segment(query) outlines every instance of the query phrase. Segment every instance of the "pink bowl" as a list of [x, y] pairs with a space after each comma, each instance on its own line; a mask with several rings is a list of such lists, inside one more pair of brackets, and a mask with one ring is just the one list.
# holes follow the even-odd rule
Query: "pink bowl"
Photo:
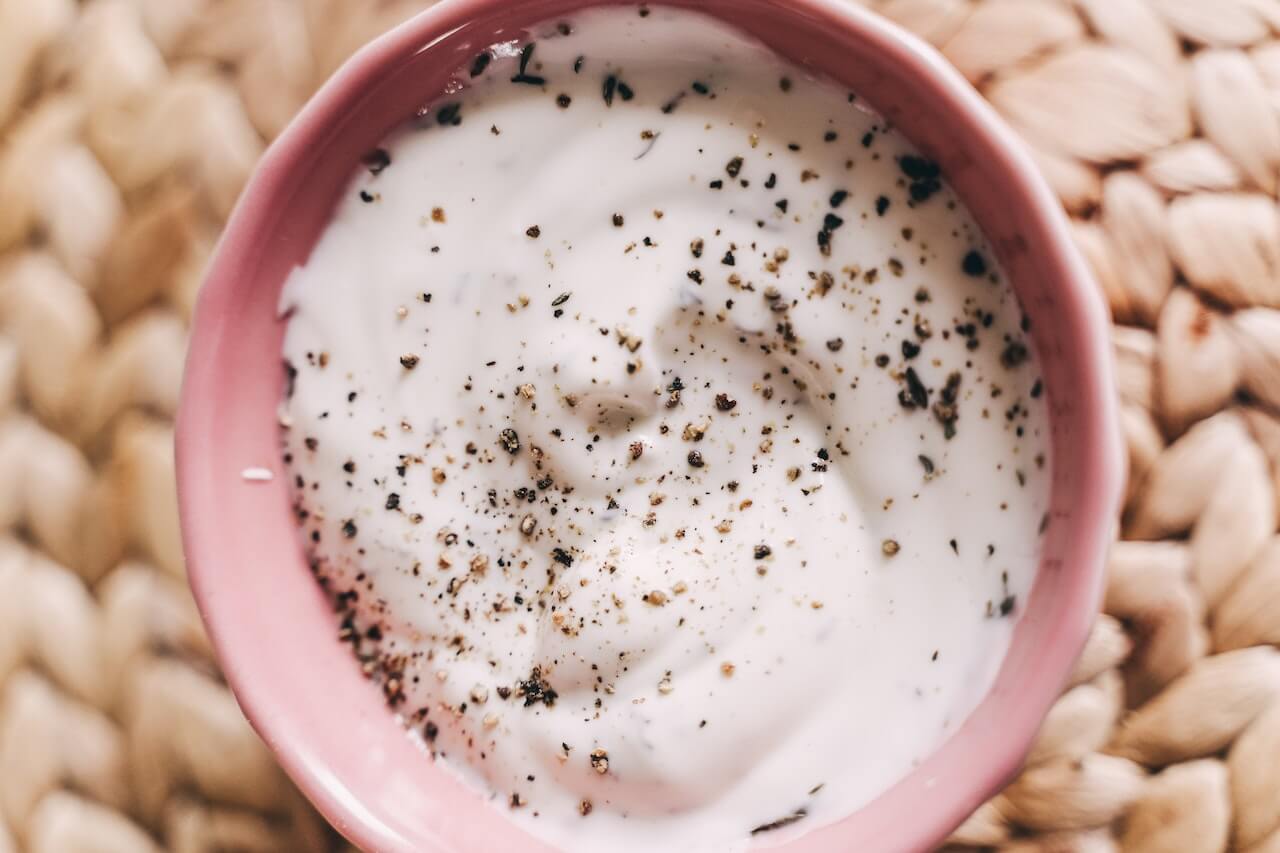
[[[360, 847], [382, 851], [543, 849], [415, 748], [337, 639], [334, 615], [307, 568], [290, 505], [276, 416], [283, 380], [277, 298], [288, 270], [306, 259], [360, 156], [440, 91], [448, 75], [486, 45], [517, 37], [536, 22], [619, 0], [446, 0], [363, 49], [320, 91], [265, 155], [228, 225], [208, 274], [195, 317], [178, 422], [177, 456], [182, 526], [191, 583], [228, 679], [248, 718], [299, 786], [340, 831]], [[1098, 607], [1105, 554], [1118, 504], [1124, 467], [1112, 394], [1106, 310], [1071, 242], [1060, 208], [1007, 127], [933, 49], [857, 6], [838, 0], [663, 0], [720, 17], [792, 59], [858, 92], [941, 166], [997, 248], [1031, 322], [1051, 408], [1054, 482], [1042, 566], [994, 689], [961, 728], [919, 768], [858, 813], [789, 844], [789, 850], [921, 850], [935, 845], [1015, 772], [1084, 642]], [[246, 482], [241, 471], [263, 466], [277, 475], [268, 483]]]

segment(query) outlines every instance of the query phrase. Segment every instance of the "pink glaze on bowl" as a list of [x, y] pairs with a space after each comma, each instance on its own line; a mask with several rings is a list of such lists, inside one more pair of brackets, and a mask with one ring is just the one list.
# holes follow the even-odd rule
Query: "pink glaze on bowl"
[[[190, 581], [229, 682], [250, 721], [309, 799], [355, 844], [376, 851], [545, 850], [414, 746], [337, 636], [336, 618], [308, 569], [291, 509], [276, 413], [283, 385], [278, 295], [289, 270], [305, 261], [362, 154], [439, 93], [448, 76], [488, 44], [520, 37], [534, 23], [616, 0], [446, 0], [363, 49], [334, 76], [267, 152], [228, 224], [200, 297], [193, 327], [177, 433], [179, 500]], [[918, 769], [856, 814], [792, 842], [787, 850], [915, 851], [931, 848], [1015, 773], [1045, 713], [1059, 693], [1094, 620], [1124, 469], [1112, 388], [1106, 311], [1072, 242], [1059, 207], [1011, 132], [936, 51], [872, 14], [842, 0], [662, 0], [714, 15], [765, 42], [777, 52], [854, 90], [937, 162], [991, 239], [1031, 322], [1051, 409], [1054, 482], [1042, 565], [997, 683], [964, 725]], [[248, 482], [240, 474], [247, 467], [266, 467], [277, 475], [271, 482]]]

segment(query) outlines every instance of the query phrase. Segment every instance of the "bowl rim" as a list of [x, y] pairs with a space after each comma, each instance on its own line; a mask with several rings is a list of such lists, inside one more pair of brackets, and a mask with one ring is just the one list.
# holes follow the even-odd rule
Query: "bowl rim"
[[[1082, 465], [1082, 511], [1073, 528], [1083, 532], [1088, 565], [1071, 567], [1078, 577], [1036, 678], [1001, 724], [1001, 738], [985, 751], [985, 764], [973, 768], [969, 789], [931, 798], [932, 804], [917, 803], [891, 837], [875, 836], [894, 849], [921, 850], [940, 840], [1017, 772], [1045, 715], [1056, 700], [1089, 633], [1101, 599], [1106, 554], [1121, 501], [1125, 468], [1108, 335], [1109, 316], [1100, 292], [1074, 246], [1065, 214], [1018, 138], [961, 75], [930, 45], [850, 0], [760, 0], [795, 13], [816, 15], [851, 30], [928, 84], [971, 124], [970, 130], [1003, 152], [1000, 167], [1019, 188], [1027, 206], [1027, 228], [1036, 231], [1056, 255], [1052, 260], [1067, 287], [1057, 294], [1062, 306], [1087, 333], [1086, 349], [1076, 354], [1084, 375], [1080, 391], [1092, 416], [1085, 421], [1096, 454]], [[192, 321], [183, 388], [176, 423], [175, 450], [181, 525], [191, 587], [227, 681], [250, 722], [303, 793], [353, 842], [368, 850], [408, 849], [403, 838], [371, 818], [366, 806], [336, 793], [288, 731], [288, 722], [274, 713], [270, 686], [255, 682], [245, 668], [256, 646], [239, 637], [235, 606], [220, 591], [211, 533], [195, 520], [217, 511], [199, 485], [207, 443], [217, 440], [209, 419], [221, 330], [205, 318], [228, 315], [234, 307], [227, 281], [243, 266], [251, 236], [269, 223], [273, 210], [284, 201], [285, 178], [295, 162], [340, 119], [357, 89], [413, 51], [422, 49], [478, 13], [503, 6], [509, 0], [442, 0], [362, 47], [332, 75], [264, 153], [229, 218], [209, 266]], [[896, 787], [840, 822], [819, 828], [784, 846], [789, 850], [833, 848], [840, 827], [879, 804]], [[448, 849], [441, 839], [424, 830], [424, 837], [413, 841], [414, 849]], [[576, 0], [577, 6], [616, 5], [629, 0]]]

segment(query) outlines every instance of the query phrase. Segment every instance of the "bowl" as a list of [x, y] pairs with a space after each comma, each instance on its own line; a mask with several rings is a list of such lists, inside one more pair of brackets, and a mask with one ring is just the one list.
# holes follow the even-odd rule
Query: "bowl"
[[[514, 850], [545, 849], [415, 747], [337, 636], [334, 612], [307, 568], [283, 466], [277, 408], [282, 393], [280, 289], [290, 269], [307, 258], [360, 157], [440, 92], [449, 75], [488, 44], [520, 37], [531, 24], [616, 0], [445, 0], [356, 53], [319, 92], [266, 153], [231, 217], [207, 274], [194, 318], [176, 439], [181, 520], [190, 581], [226, 675], [247, 717], [295, 782], [337, 829], [362, 848], [381, 851]], [[786, 845], [790, 850], [923, 850], [935, 845], [1016, 772], [1039, 725], [1064, 684], [1098, 610], [1105, 556], [1118, 506], [1124, 470], [1111, 378], [1106, 312], [1101, 297], [1074, 249], [1063, 214], [1016, 139], [970, 86], [929, 46], [852, 3], [835, 0], [665, 0], [661, 5], [695, 9], [724, 20], [798, 63], [855, 91], [937, 163], [991, 240], [1029, 317], [1049, 401], [1053, 477], [1042, 564], [994, 687], [963, 725], [916, 770], [855, 814]], [[243, 476], [250, 467], [273, 472], [270, 480]]]

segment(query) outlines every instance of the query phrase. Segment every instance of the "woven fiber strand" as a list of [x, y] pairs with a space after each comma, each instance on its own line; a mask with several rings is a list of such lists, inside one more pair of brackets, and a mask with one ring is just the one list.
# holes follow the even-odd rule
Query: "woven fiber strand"
[[[343, 845], [293, 789], [243, 720], [217, 669], [185, 584], [177, 525], [171, 443], [186, 329], [203, 264], [257, 157], [321, 80], [360, 44], [425, 5], [419, 0], [0, 0], [0, 526], [0, 778], [0, 853], [331, 850]], [[1067, 691], [1053, 709], [1020, 777], [954, 834], [953, 849], [994, 848], [1011, 853], [1280, 851], [1280, 538], [1277, 533], [1280, 436], [1280, 0], [868, 0], [875, 8], [936, 44], [1020, 132], [1074, 221], [1074, 234], [1110, 304], [1131, 476], [1122, 533], [1111, 559], [1105, 606]]]

